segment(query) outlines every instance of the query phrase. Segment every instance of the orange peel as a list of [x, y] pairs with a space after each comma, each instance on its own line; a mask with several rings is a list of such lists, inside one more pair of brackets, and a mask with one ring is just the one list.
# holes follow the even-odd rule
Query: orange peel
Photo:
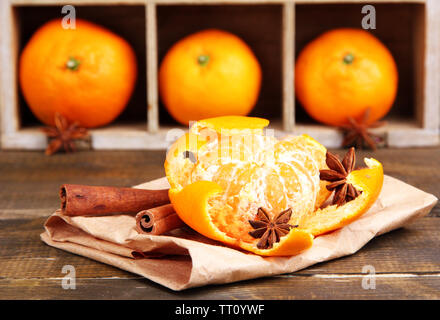
[[374, 203], [377, 199], [382, 188], [383, 182], [383, 167], [380, 162], [372, 158], [364, 158], [367, 168], [352, 171], [347, 177], [347, 182], [352, 184], [357, 189], [363, 193], [355, 199], [340, 206], [333, 205], [317, 210], [312, 214], [306, 217], [301, 223], [301, 227], [315, 236], [321, 235], [343, 227], [354, 221], [367, 211]]

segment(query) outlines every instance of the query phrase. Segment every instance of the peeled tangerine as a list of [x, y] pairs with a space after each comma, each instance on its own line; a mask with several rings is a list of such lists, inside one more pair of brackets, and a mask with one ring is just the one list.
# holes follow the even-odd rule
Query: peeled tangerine
[[[365, 159], [367, 168], [351, 171], [344, 179], [361, 193], [356, 198], [341, 205], [323, 205], [332, 193], [325, 188], [330, 182], [320, 180], [320, 170], [330, 169], [326, 163], [326, 148], [307, 135], [289, 136], [280, 140], [262, 130], [270, 123], [266, 119], [235, 116], [226, 116], [198, 121], [190, 129], [188, 133], [178, 139], [169, 150], [165, 163], [165, 171], [171, 187], [169, 193], [171, 201], [179, 217], [192, 228], [207, 237], [263, 256], [278, 256], [295, 255], [310, 247], [315, 237], [342, 227], [346, 225], [367, 211], [377, 198], [383, 184], [383, 169], [381, 164], [373, 159]], [[279, 229], [271, 234], [265, 245], [261, 235], [267, 226], [273, 227], [278, 214]]]

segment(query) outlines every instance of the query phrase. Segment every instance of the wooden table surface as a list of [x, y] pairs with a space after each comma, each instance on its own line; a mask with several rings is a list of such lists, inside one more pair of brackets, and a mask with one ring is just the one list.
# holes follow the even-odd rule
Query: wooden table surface
[[[0, 152], [0, 299], [7, 299], [440, 299], [440, 208], [438, 204], [427, 217], [422, 218], [403, 228], [375, 238], [359, 251], [352, 255], [312, 266], [299, 272], [223, 285], [214, 285], [175, 292], [144, 278], [101, 263], [47, 246], [40, 239], [44, 221], [59, 205], [58, 190], [60, 183], [125, 186], [135, 185], [164, 175], [162, 164], [166, 153], [159, 151], [120, 151], [96, 152], [88, 151], [71, 154], [58, 154], [48, 158], [41, 152]], [[383, 162], [386, 173], [440, 197], [440, 148], [423, 148], [419, 149], [381, 149], [370, 155]], [[63, 290], [61, 283], [63, 276], [62, 267], [70, 264], [76, 268], [76, 290]], [[364, 279], [363, 266], [372, 265], [376, 270], [375, 289], [364, 289], [362, 285]], [[358, 159], [364, 157], [367, 152], [359, 152]]]

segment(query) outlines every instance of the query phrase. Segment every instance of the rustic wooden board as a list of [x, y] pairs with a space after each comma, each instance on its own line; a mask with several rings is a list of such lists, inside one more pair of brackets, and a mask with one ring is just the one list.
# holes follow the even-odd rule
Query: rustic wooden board
[[298, 275], [289, 277], [276, 277], [251, 280], [238, 283], [191, 289], [183, 292], [175, 292], [143, 279], [81, 279], [77, 281], [75, 290], [65, 290], [61, 288], [60, 279], [34, 279], [16, 280], [0, 279], [0, 291], [3, 299], [85, 299], [89, 300], [98, 299], [160, 300], [165, 299], [210, 299], [214, 300], [235, 299], [257, 300], [262, 299], [310, 299], [317, 300], [346, 299], [350, 300], [373, 299], [439, 299], [440, 281], [438, 275], [421, 277], [403, 276], [398, 278], [391, 276], [380, 277], [376, 281], [376, 290], [366, 290], [362, 288], [362, 274], [353, 277], [327, 278], [319, 278]]
[[[164, 176], [163, 163], [165, 159], [165, 151], [84, 151], [72, 154], [59, 154], [49, 157], [45, 156], [43, 152], [9, 152], [0, 152], [0, 218], [23, 216], [47, 216], [59, 206], [58, 191], [59, 186], [64, 183], [74, 183], [96, 185], [131, 186]], [[440, 179], [439, 163], [440, 155], [440, 148], [380, 149], [375, 152], [367, 151], [359, 151], [357, 156], [359, 166], [363, 157], [373, 157], [384, 163], [385, 173], [430, 193], [440, 198], [440, 189], [437, 184]], [[440, 210], [438, 204], [430, 214], [440, 216]], [[344, 151], [335, 151], [342, 155]]]
[[[421, 219], [404, 229], [397, 230], [374, 239], [354, 255], [319, 264], [295, 273], [225, 285], [193, 289], [180, 293], [175, 293], [141, 277], [98, 262], [50, 247], [40, 241], [39, 235], [42, 230], [43, 218], [28, 220], [4, 220], [0, 222], [0, 297], [18, 299], [39, 298], [122, 299], [174, 299], [178, 298], [209, 299], [288, 299], [292, 298], [317, 299], [417, 298], [440, 298], [440, 257], [437, 253], [437, 247], [440, 237], [437, 231], [440, 227], [440, 218], [431, 217]], [[74, 266], [76, 270], [77, 290], [65, 290], [61, 288], [62, 268], [66, 264]], [[370, 264], [376, 268], [376, 290], [366, 290], [362, 288], [363, 273], [361, 268]]]
[[[440, 220], [440, 205], [435, 206], [429, 217], [420, 219], [406, 227], [375, 238], [359, 251], [353, 255], [312, 266], [296, 273], [220, 286], [210, 286], [176, 293], [141, 277], [95, 261], [47, 246], [39, 238], [46, 217], [59, 206], [58, 188], [61, 183], [76, 183], [96, 185], [130, 186], [163, 176], [163, 164], [165, 153], [161, 151], [115, 151], [97, 152], [85, 151], [72, 154], [57, 154], [48, 158], [41, 152], [0, 152], [0, 297], [10, 299], [20, 298], [24, 299], [67, 298], [90, 299], [112, 298], [125, 299], [256, 299], [260, 298], [345, 299], [419, 298], [440, 299], [440, 257], [438, 251]], [[380, 149], [375, 152], [358, 151], [358, 165], [364, 156], [375, 157], [384, 164], [386, 173], [440, 197], [439, 170], [440, 148]], [[62, 267], [67, 264], [75, 266], [78, 280], [76, 290], [65, 290], [61, 289]], [[374, 266], [377, 274], [375, 290], [362, 290], [362, 268], [365, 264]], [[342, 156], [344, 150], [333, 150]]]
[[[440, 272], [440, 256], [436, 245], [440, 240], [440, 235], [437, 231], [440, 226], [440, 219], [436, 217], [427, 217], [407, 226], [376, 238], [354, 255], [315, 265], [298, 272], [304, 274], [355, 274], [362, 273], [362, 267], [366, 265], [373, 265], [378, 273], [403, 273], [407, 274], [430, 273]], [[43, 226], [45, 218], [38, 218], [30, 220], [0, 220], [0, 239], [2, 240], [0, 248], [0, 271], [1, 277], [19, 279], [40, 277], [49, 278], [58, 276], [63, 265], [70, 264], [77, 266], [77, 276], [81, 278], [98, 277], [102, 278], [114, 276], [123, 277], [133, 277], [133, 275], [121, 270], [98, 263], [86, 258], [80, 257], [46, 245], [40, 240], [40, 234], [44, 231]]]
[[71, 183], [95, 185], [130, 186], [164, 176], [163, 162], [166, 154], [162, 151], [102, 152], [80, 152], [73, 154], [57, 154], [51, 157], [45, 156], [43, 152], [1, 152], [0, 157], [0, 217], [8, 217], [15, 215], [28, 216], [33, 214], [47, 216], [59, 206], [58, 191], [59, 186], [64, 183]]

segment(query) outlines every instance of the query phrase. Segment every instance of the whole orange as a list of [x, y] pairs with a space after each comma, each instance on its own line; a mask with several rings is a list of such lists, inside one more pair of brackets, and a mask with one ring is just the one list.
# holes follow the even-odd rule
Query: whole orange
[[370, 109], [370, 117], [367, 123], [372, 123], [386, 115], [392, 106], [396, 96], [398, 81], [398, 74], [396, 64], [390, 52], [378, 39], [368, 32], [360, 29], [335, 29], [325, 33], [309, 43], [301, 52], [297, 59], [295, 69], [295, 88], [297, 97], [309, 115], [318, 121], [330, 125], [342, 125], [347, 123], [349, 117], [360, 119], [368, 107]]
[[123, 110], [127, 104], [133, 91], [137, 75], [137, 66], [135, 54], [130, 45], [121, 37], [102, 27], [84, 20], [76, 19], [76, 29], [64, 29], [60, 20], [53, 20], [45, 24], [36, 31], [25, 47], [21, 55], [19, 65], [19, 79], [24, 98], [34, 114], [39, 120], [48, 125], [54, 125], [54, 116], [57, 111], [71, 121], [78, 121], [81, 126], [88, 127], [98, 127], [112, 122]]
[[179, 122], [186, 125], [191, 121], [225, 115], [247, 115], [255, 105], [260, 91], [262, 73], [258, 60], [245, 42], [238, 37], [228, 32], [212, 29], [195, 33], [182, 39], [173, 45], [162, 61], [159, 72], [159, 86], [161, 99], [171, 115]]

